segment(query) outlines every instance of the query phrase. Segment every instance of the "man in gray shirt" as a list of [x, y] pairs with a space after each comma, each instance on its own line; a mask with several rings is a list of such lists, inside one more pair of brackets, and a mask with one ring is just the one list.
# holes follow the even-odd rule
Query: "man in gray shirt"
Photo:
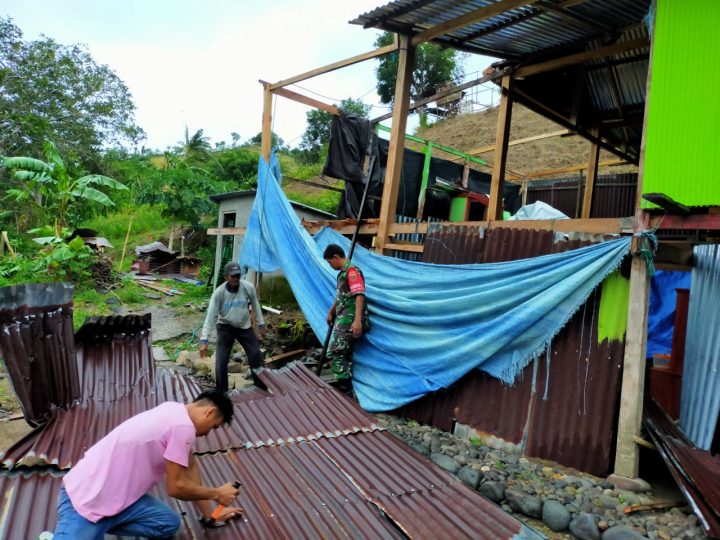
[[256, 320], [260, 339], [264, 339], [265, 327], [262, 312], [255, 289], [250, 282], [240, 279], [241, 269], [237, 262], [229, 262], [225, 267], [224, 272], [226, 282], [219, 286], [212, 294], [200, 339], [200, 355], [204, 358], [207, 354], [208, 340], [213, 324], [216, 324], [217, 334], [216, 365], [216, 385], [219, 390], [228, 391], [228, 364], [231, 350], [235, 340], [239, 342], [247, 356], [251, 374], [254, 384], [263, 389], [267, 389], [257, 375], [257, 371], [265, 364], [258, 340], [252, 328], [252, 322], [249, 308], [251, 304]]

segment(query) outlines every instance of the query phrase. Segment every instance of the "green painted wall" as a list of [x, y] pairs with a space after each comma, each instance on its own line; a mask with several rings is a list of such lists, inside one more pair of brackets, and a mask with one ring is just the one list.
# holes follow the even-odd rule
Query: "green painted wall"
[[657, 0], [653, 41], [651, 81], [647, 122], [643, 185], [643, 193], [663, 193], [686, 206], [720, 205], [720, 71], [718, 63], [720, 59], [720, 40], [717, 29], [720, 19], [720, 0]]
[[598, 320], [598, 324], [597, 339], [599, 344], [606, 340], [611, 341], [623, 341], [626, 332], [629, 295], [629, 280], [621, 276], [620, 272], [616, 271], [606, 278], [602, 285], [601, 297]]

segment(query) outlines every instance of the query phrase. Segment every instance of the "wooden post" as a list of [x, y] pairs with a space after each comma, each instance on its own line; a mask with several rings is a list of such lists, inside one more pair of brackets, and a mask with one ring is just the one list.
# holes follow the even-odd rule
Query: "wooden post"
[[270, 156], [272, 148], [272, 101], [273, 97], [269, 83], [263, 83], [264, 91], [262, 123], [261, 140], [261, 155], [269, 165]]
[[[639, 449], [634, 439], [640, 435], [643, 411], [648, 309], [649, 299], [649, 280], [645, 260], [637, 254], [637, 238], [632, 239], [633, 250], [629, 294], [628, 314], [618, 427], [614, 474], [629, 478], [636, 478], [639, 471]], [[640, 149], [635, 218], [635, 233], [649, 226], [649, 215], [641, 209], [641, 200], [647, 125], [652, 74], [653, 43], [652, 41], [646, 88], [646, 95], [643, 126]]]
[[376, 248], [381, 254], [388, 241], [390, 225], [395, 223], [398, 192], [403, 162], [404, 152], [405, 134], [414, 60], [414, 48], [410, 43], [410, 38], [405, 35], [399, 35], [398, 67], [393, 108], [392, 124], [388, 155], [379, 220]]
[[129, 219], [128, 227], [120, 261], [118, 268], [118, 272], [122, 272], [122, 267], [126, 253], [128, 243], [132, 225], [134, 215], [131, 215]]
[[648, 307], [650, 282], [645, 261], [640, 255], [633, 254], [630, 281], [629, 299], [624, 361], [622, 379], [620, 409], [614, 473], [617, 475], [629, 478], [637, 478], [639, 469], [639, 450], [634, 439], [640, 435], [642, 419], [645, 375]]
[[[587, 174], [586, 178], [582, 209], [581, 218], [586, 219], [590, 218], [594, 188], [598, 170], [599, 156], [600, 145], [593, 140], [590, 144], [590, 148]], [[591, 134], [595, 137], [599, 137], [599, 122], [596, 122], [591, 129]]]
[[512, 99], [510, 94], [511, 76], [503, 77], [501, 86], [502, 94], [499, 110], [495, 152], [492, 173], [492, 179], [489, 199], [488, 214], [488, 220], [501, 220], [503, 215], [502, 200], [506, 164], [512, 112]]

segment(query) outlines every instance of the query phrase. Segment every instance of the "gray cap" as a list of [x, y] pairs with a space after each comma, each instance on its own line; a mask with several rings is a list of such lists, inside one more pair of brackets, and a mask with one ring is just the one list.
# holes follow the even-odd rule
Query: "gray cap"
[[224, 271], [224, 275], [234, 276], [235, 275], [241, 275], [241, 268], [239, 264], [235, 262], [228, 262], [225, 266]]

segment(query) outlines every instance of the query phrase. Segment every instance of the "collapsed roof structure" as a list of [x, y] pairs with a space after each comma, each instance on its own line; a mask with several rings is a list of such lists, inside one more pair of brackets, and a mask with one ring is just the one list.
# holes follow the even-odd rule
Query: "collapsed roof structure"
[[[437, 538], [442, 536], [484, 538], [541, 538], [534, 532], [393, 437], [350, 400], [335, 391], [298, 363], [276, 370], [264, 370], [260, 375], [269, 391], [254, 389], [233, 392], [234, 423], [197, 440], [194, 448], [205, 483], [217, 486], [235, 478], [243, 484], [237, 499], [245, 514], [219, 529], [203, 530], [193, 504], [169, 498], [161, 484], [151, 492], [180, 513], [183, 524], [177, 538]], [[62, 284], [17, 286], [0, 289], [0, 303], [9, 307], [0, 313], [0, 348], [27, 417], [39, 426], [1, 455], [0, 488], [5, 495], [0, 503], [0, 539], [33, 538], [56, 525], [55, 508], [63, 474], [81, 459], [86, 450], [124, 420], [166, 401], [189, 402], [202, 390], [193, 379], [167, 369], [156, 369], [152, 358], [150, 316], [106, 317], [88, 320], [71, 341], [63, 340], [72, 333], [72, 289]], [[47, 377], [47, 368], [62, 365], [68, 370]], [[42, 305], [44, 295], [54, 300], [53, 305]], [[28, 511], [30, 504], [43, 511]]]

